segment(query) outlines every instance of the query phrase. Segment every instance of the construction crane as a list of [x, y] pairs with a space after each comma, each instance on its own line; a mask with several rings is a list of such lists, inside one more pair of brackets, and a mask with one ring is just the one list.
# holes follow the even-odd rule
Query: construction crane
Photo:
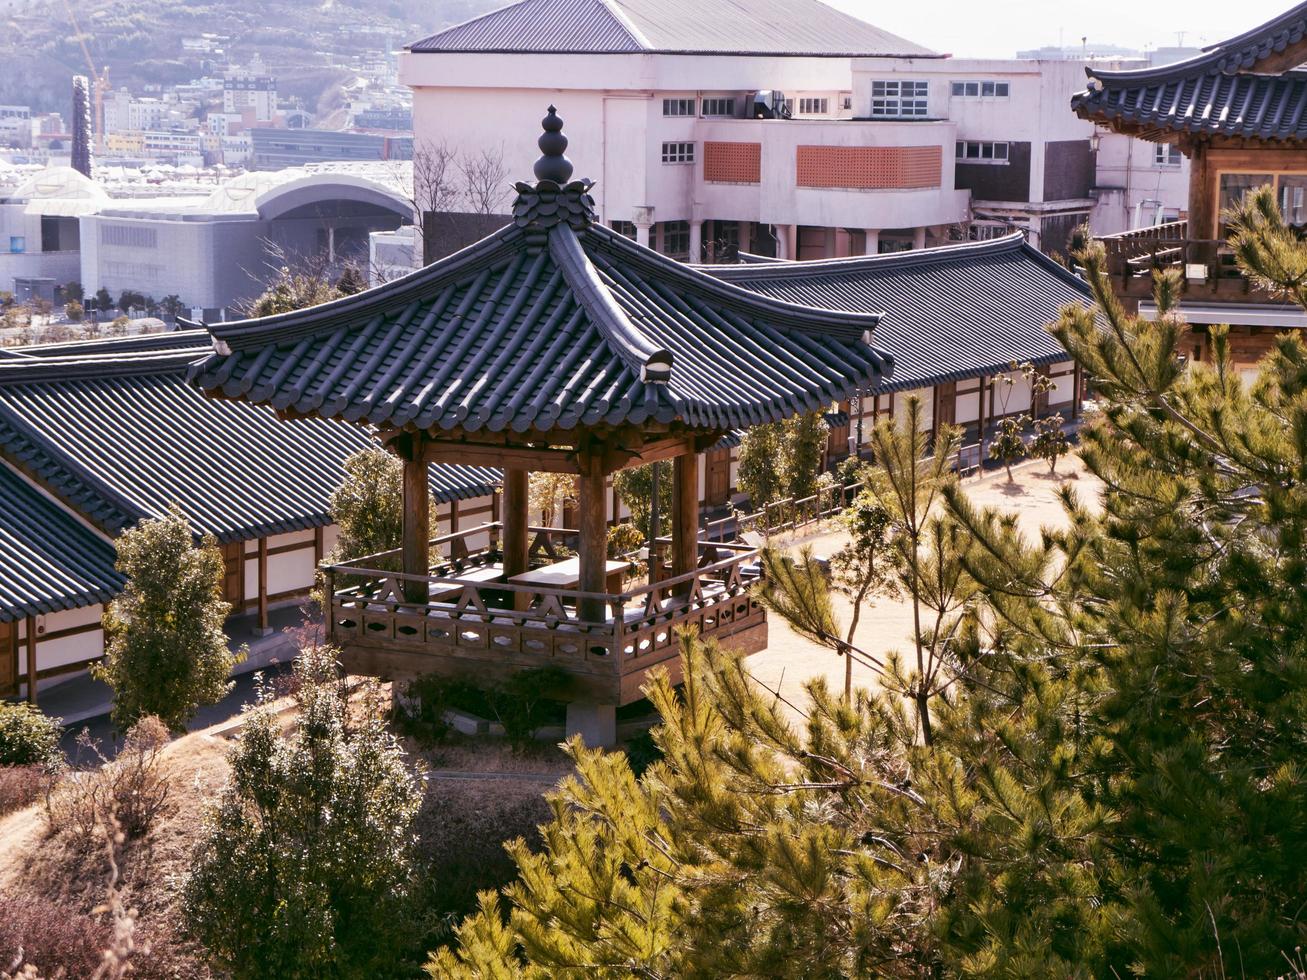
[[86, 62], [93, 91], [94, 109], [93, 120], [96, 151], [97, 155], [103, 155], [105, 147], [104, 96], [109, 86], [109, 66], [105, 66], [101, 71], [97, 69], [73, 10], [68, 0], [63, 1], [69, 20], [80, 45]]

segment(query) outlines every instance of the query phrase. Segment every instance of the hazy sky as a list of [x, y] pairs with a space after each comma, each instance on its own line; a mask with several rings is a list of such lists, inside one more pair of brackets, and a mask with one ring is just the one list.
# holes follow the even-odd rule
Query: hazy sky
[[1187, 0], [1183, 3], [1162, 3], [1133, 0], [1093, 0], [1087, 3], [1041, 0], [991, 0], [987, 3], [968, 0], [825, 0], [836, 7], [929, 48], [957, 56], [1012, 57], [1016, 50], [1057, 44], [1076, 45], [1087, 35], [1091, 51], [1095, 42], [1142, 48], [1177, 45], [1177, 32], [1184, 31], [1184, 46], [1202, 46], [1236, 35], [1288, 9], [1294, 0]]

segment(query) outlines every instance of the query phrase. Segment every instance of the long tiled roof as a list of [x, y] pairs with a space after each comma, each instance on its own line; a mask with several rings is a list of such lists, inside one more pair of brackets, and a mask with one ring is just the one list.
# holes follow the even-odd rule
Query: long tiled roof
[[[271, 408], [208, 399], [186, 381], [186, 368], [209, 347], [205, 331], [179, 331], [162, 340], [138, 338], [87, 343], [70, 354], [65, 344], [54, 354], [0, 361], [0, 454], [111, 535], [145, 517], [160, 514], [176, 501], [198, 531], [227, 542], [328, 524], [329, 495], [342, 481], [344, 459], [372, 443], [366, 431], [346, 424], [318, 419], [281, 420]], [[483, 467], [432, 465], [430, 485], [437, 500], [464, 499], [489, 493], [502, 477], [500, 471]]]
[[413, 52], [550, 53], [628, 54], [641, 52], [752, 55], [941, 57], [936, 53], [815, 0], [523, 0], [442, 31], [409, 46]]
[[5, 466], [0, 463], [0, 622], [108, 601], [122, 588], [123, 578], [114, 568], [115, 554], [112, 546]]
[[457, 254], [394, 282], [308, 310], [252, 321], [209, 325], [218, 352], [194, 367], [191, 377], [208, 392], [302, 415], [317, 415], [390, 428], [433, 431], [537, 433], [655, 423], [694, 429], [728, 429], [770, 421], [823, 406], [888, 374], [892, 361], [868, 342], [878, 316], [868, 308], [855, 313], [821, 310], [739, 289], [653, 252], [570, 211], [565, 194], [546, 193], [542, 206], [553, 226], [544, 227], [530, 215]]
[[885, 309], [875, 340], [894, 356], [894, 376], [869, 390], [882, 392], [909, 389], [1001, 371], [1012, 363], [1028, 361], [1042, 365], [1069, 358], [1067, 353], [1046, 329], [1065, 304], [1089, 304], [1088, 285], [1025, 242], [1019, 232], [997, 240], [883, 255], [808, 262], [764, 262], [736, 265], [704, 266], [704, 270], [745, 288], [794, 302], [851, 310]]
[[1307, 72], [1299, 70], [1259, 72], [1259, 64], [1301, 44], [1307, 35], [1307, 3], [1301, 3], [1257, 28], [1206, 49], [1202, 54], [1175, 64], [1125, 71], [1088, 70], [1090, 81], [1088, 89], [1072, 97], [1072, 108], [1083, 118], [1117, 126], [1147, 138], [1163, 140], [1172, 134], [1217, 135], [1273, 140], [1299, 140], [1307, 138]]

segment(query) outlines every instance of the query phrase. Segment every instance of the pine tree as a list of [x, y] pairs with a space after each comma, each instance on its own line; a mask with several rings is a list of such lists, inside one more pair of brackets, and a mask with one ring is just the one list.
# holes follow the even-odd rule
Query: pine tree
[[1070, 442], [1063, 429], [1064, 420], [1059, 412], [1037, 420], [1034, 424], [1034, 434], [1029, 443], [1028, 452], [1032, 457], [1048, 461], [1050, 474], [1055, 473], [1058, 460], [1070, 451]]
[[108, 644], [104, 660], [90, 669], [93, 675], [109, 684], [114, 690], [113, 720], [123, 732], [143, 716], [156, 715], [172, 730], [181, 731], [200, 706], [218, 701], [230, 690], [229, 673], [245, 654], [230, 652], [223, 626], [231, 605], [220, 598], [224, 563], [214, 541], [207, 537], [197, 546], [185, 517], [175, 505], [165, 517], [143, 521], [118, 537], [116, 566], [128, 579], [123, 591], [107, 608], [103, 620]]

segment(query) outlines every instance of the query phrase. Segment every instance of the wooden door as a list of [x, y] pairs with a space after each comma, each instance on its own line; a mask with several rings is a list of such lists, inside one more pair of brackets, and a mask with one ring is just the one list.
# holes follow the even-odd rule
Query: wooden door
[[729, 503], [730, 491], [730, 449], [715, 449], [705, 452], [705, 505], [710, 506], [721, 506]]
[[840, 412], [844, 414], [847, 419], [842, 424], [829, 426], [827, 450], [827, 457], [828, 463], [833, 460], [841, 460], [849, 455], [849, 445], [850, 425], [847, 417], [850, 407], [848, 402], [842, 402], [838, 407]]
[[951, 381], [937, 383], [935, 390], [936, 394], [935, 405], [935, 428], [937, 432], [940, 425], [953, 425], [956, 420], [956, 381]]
[[245, 543], [241, 541], [222, 545], [222, 553], [224, 562], [223, 599], [232, 604], [232, 613], [238, 613], [243, 609], [245, 588], [244, 577], [245, 560], [244, 555]]
[[18, 688], [18, 622], [9, 622], [0, 622], [0, 696], [16, 695]]

